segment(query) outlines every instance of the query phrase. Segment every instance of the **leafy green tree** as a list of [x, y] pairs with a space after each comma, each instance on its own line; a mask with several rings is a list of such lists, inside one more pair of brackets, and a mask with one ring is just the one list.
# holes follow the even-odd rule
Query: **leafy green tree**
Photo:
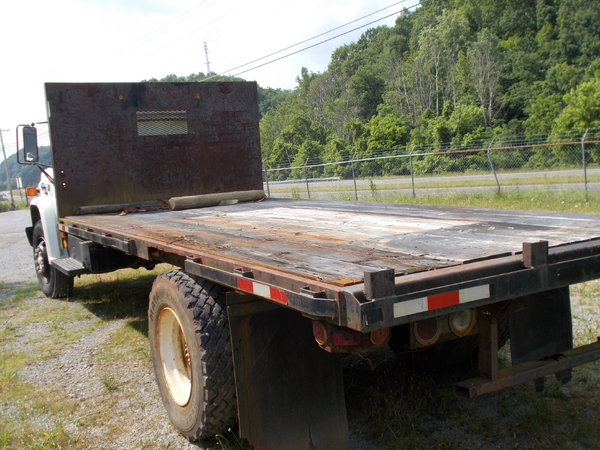
[[[312, 73], [308, 67], [301, 70], [296, 88], [291, 92], [261, 91], [261, 136], [264, 159], [270, 164], [299, 161], [308, 157], [327, 161], [355, 156], [367, 158], [393, 147], [395, 152], [418, 151], [420, 147], [434, 146], [440, 153], [420, 159], [420, 170], [439, 173], [458, 169], [455, 155], [446, 151], [467, 146], [486, 146], [492, 137], [498, 142], [521, 133], [547, 134], [554, 128], [558, 134], [563, 128], [593, 126], [594, 105], [586, 104], [587, 113], [581, 111], [585, 95], [593, 95], [587, 90], [600, 68], [600, 3], [581, 0], [539, 0], [532, 2], [517, 0], [428, 0], [418, 9], [399, 16], [394, 26], [373, 28], [364, 33], [358, 41], [341, 46], [333, 52], [329, 66], [324, 73]], [[511, 156], [515, 165], [564, 164], [558, 156], [526, 150]], [[360, 163], [364, 175], [399, 173], [405, 168], [389, 163]], [[487, 160], [472, 155], [463, 158], [471, 169], [481, 170]], [[498, 155], [500, 165], [510, 164], [505, 153]], [[332, 167], [322, 171], [328, 174], [341, 172]], [[192, 76], [198, 78], [208, 77], [201, 73]]]
[[[324, 162], [339, 162], [351, 160], [352, 156], [345, 142], [342, 139], [334, 138], [329, 140], [325, 147], [323, 157]], [[340, 176], [344, 178], [350, 178], [351, 174], [351, 164], [335, 164], [333, 165], [324, 166], [323, 172], [325, 176]]]
[[387, 114], [382, 116], [378, 115], [371, 118], [367, 125], [367, 150], [388, 149], [402, 146], [406, 144], [408, 135], [406, 124], [400, 119], [392, 114]]
[[478, 34], [477, 40], [472, 46], [470, 53], [472, 59], [474, 87], [481, 107], [484, 125], [488, 127], [492, 127], [496, 112], [496, 99], [498, 92], [500, 75], [501, 55], [498, 46], [498, 40], [489, 30], [485, 29]]
[[565, 59], [567, 63], [574, 64], [582, 67], [588, 64], [600, 54], [600, 6], [600, 2], [584, 0], [561, 0], [558, 12], [559, 39], [562, 55]]
[[381, 103], [385, 85], [384, 81], [381, 77], [378, 67], [370, 65], [365, 65], [358, 68], [354, 75], [350, 78], [349, 83], [352, 102], [357, 107], [358, 117], [366, 121], [375, 114], [377, 110], [377, 106]]
[[[311, 165], [321, 164], [322, 162], [323, 147], [317, 142], [313, 140], [306, 140], [301, 145], [296, 154], [293, 162], [293, 166], [296, 167]], [[315, 167], [317, 168], [299, 169], [293, 169], [291, 174], [292, 178], [302, 178], [306, 177], [311, 178], [316, 178], [321, 176], [323, 172], [323, 167]]]
[[600, 128], [600, 71], [592, 80], [582, 83], [564, 97], [565, 107], [559, 116], [555, 119], [555, 131], [584, 130], [588, 128]]
[[[452, 133], [452, 139], [454, 144], [458, 146], [464, 145], [468, 145], [468, 142], [473, 140], [475, 135], [480, 136], [484, 130], [483, 129], [484, 121], [482, 109], [473, 104], [467, 104], [459, 103], [454, 109], [448, 119], [448, 125]], [[466, 142], [465, 140], [465, 136], [470, 136]]]

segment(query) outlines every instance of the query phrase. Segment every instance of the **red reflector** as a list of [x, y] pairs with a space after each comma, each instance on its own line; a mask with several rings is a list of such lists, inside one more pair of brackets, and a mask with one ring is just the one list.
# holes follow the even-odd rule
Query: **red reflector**
[[427, 300], [428, 302], [428, 310], [433, 310], [450, 306], [459, 304], [459, 291], [454, 291], [450, 292], [428, 296]]
[[371, 332], [370, 337], [371, 342], [375, 345], [380, 345], [386, 342], [390, 335], [390, 328], [382, 328], [384, 329], [375, 330]]
[[321, 346], [326, 344], [327, 340], [327, 331], [325, 325], [322, 323], [317, 321], [313, 321], [313, 332], [316, 342]]
[[287, 295], [284, 291], [271, 287], [270, 290], [270, 297], [271, 299], [287, 305], [288, 304], [288, 300]]
[[359, 346], [362, 342], [362, 334], [353, 330], [347, 329], [338, 329], [333, 331], [332, 336], [332, 341], [333, 345], [338, 346]]
[[239, 277], [237, 281], [238, 287], [238, 288], [244, 291], [251, 293], [253, 293], [254, 289], [253, 288], [253, 282], [245, 279], [240, 278]]

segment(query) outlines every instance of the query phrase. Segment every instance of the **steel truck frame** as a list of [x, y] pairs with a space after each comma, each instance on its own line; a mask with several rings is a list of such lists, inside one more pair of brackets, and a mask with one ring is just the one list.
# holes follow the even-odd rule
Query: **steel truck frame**
[[[42, 290], [49, 298], [70, 296], [75, 276], [166, 263], [180, 268], [157, 277], [149, 299], [149, 337], [157, 383], [172, 423], [183, 434], [194, 441], [208, 438], [237, 423], [242, 436], [258, 449], [338, 449], [347, 447], [347, 429], [340, 354], [363, 353], [388, 344], [393, 351], [421, 350], [417, 356], [441, 365], [466, 363], [475, 355], [479, 375], [456, 385], [469, 396], [477, 396], [554, 373], [568, 382], [571, 367], [600, 358], [598, 341], [573, 350], [569, 285], [600, 277], [600, 216], [410, 205], [307, 201], [266, 198], [263, 191], [256, 84], [243, 82], [194, 83], [52, 83], [45, 85], [54, 168], [45, 168], [31, 210], [32, 225], [25, 231], [34, 250], [34, 264]], [[36, 127], [23, 125], [24, 148], [20, 163], [37, 164]], [[512, 367], [499, 369], [497, 350], [510, 336]]]

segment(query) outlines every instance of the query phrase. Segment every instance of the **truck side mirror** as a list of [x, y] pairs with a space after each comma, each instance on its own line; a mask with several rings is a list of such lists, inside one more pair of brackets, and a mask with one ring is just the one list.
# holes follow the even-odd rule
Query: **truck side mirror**
[[23, 130], [23, 161], [26, 163], [37, 163], [39, 160], [39, 154], [37, 136], [37, 129], [33, 126], [24, 126], [22, 132]]

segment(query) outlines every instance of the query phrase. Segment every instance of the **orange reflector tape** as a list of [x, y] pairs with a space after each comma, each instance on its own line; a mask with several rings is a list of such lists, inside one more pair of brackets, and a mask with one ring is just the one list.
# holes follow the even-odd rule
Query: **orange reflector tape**
[[273, 300], [283, 304], [287, 304], [288, 302], [287, 295], [284, 291], [265, 284], [260, 283], [242, 278], [238, 278], [237, 283], [237, 287], [241, 290], [255, 295]]
[[490, 298], [490, 284], [477, 286], [424, 297], [413, 299], [406, 301], [398, 302], [394, 304], [394, 317], [396, 318], [438, 309], [485, 299]]

